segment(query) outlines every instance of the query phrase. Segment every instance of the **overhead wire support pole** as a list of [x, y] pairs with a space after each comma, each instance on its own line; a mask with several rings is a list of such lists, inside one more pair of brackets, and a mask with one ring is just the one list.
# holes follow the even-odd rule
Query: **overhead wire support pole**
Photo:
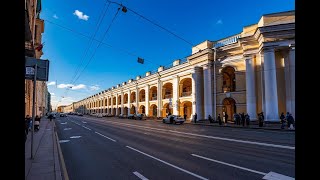
[[34, 159], [33, 153], [34, 147], [33, 149], [34, 143], [34, 130], [35, 114], [35, 109], [36, 111], [35, 107], [36, 91], [36, 86], [37, 70], [37, 64], [35, 64], [34, 73], [33, 92], [33, 101], [32, 116], [32, 124], [31, 139], [31, 159]]

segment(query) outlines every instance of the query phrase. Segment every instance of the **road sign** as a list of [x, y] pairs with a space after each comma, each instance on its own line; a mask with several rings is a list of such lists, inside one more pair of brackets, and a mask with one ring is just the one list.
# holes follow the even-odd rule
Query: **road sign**
[[34, 68], [32, 67], [26, 67], [26, 75], [34, 75]]
[[37, 71], [36, 76], [37, 74], [36, 80], [39, 81], [48, 81], [49, 67], [49, 61], [47, 60], [38, 59], [31, 57], [25, 57], [25, 65], [26, 69], [25, 75], [25, 79], [29, 79], [33, 80], [34, 78], [34, 68], [36, 64], [37, 66]]

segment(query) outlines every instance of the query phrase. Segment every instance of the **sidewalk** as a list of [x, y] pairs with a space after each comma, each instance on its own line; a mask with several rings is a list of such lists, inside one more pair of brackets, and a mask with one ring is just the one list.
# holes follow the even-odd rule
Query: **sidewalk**
[[201, 121], [196, 123], [189, 121], [190, 122], [185, 122], [185, 124], [195, 125], [199, 125], [214, 126], [221, 127], [238, 128], [255, 129], [271, 130], [284, 131], [293, 131], [294, 133], [295, 129], [291, 130], [286, 127], [283, 129], [279, 128], [281, 127], [281, 124], [279, 123], [266, 123], [262, 126], [264, 127], [259, 127], [258, 122], [251, 122], [249, 126], [242, 126], [242, 123], [241, 125], [237, 125], [233, 123], [227, 123], [226, 125], [222, 124], [221, 126], [217, 123], [211, 123], [207, 120], [205, 121]]
[[[222, 124], [221, 127], [217, 122], [213, 123], [211, 123], [207, 120], [202, 120], [199, 122], [195, 123], [191, 121], [187, 121], [183, 124], [194, 125], [199, 125], [210, 126], [214, 126], [224, 128], [224, 127], [231, 128], [237, 128], [254, 129], [272, 130], [281, 131], [290, 131], [295, 132], [295, 130], [291, 130], [286, 127], [284, 128], [286, 129], [281, 129], [281, 124], [279, 123], [265, 123], [263, 127], [259, 127], [258, 124], [258, 122], [251, 122], [249, 126], [236, 125], [233, 123], [229, 123], [229, 121], [226, 125]], [[163, 121], [159, 119], [150, 119], [150, 121], [161, 122]]]
[[61, 154], [60, 145], [57, 141], [56, 133], [54, 130], [55, 125], [54, 120], [51, 122], [45, 117], [43, 117], [40, 122], [40, 129], [38, 132], [34, 132], [33, 149], [33, 155], [34, 159], [31, 159], [31, 136], [32, 132], [30, 130], [25, 145], [25, 180], [60, 180], [64, 179], [66, 180], [69, 178], [63, 178], [62, 169], [66, 169], [59, 167], [63, 164], [60, 164], [60, 158], [59, 154]]

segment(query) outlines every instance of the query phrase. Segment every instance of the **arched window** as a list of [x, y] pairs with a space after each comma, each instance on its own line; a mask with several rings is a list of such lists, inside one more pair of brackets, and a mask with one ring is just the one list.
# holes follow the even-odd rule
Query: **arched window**
[[235, 76], [235, 69], [233, 67], [227, 66], [229, 67], [225, 67], [222, 71], [222, 76], [223, 80], [222, 91], [225, 92], [234, 92], [235, 90], [236, 85]]

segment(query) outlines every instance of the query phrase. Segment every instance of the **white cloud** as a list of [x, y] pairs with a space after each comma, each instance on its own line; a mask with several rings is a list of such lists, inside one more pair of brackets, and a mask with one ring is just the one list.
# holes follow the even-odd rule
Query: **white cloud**
[[72, 84], [60, 84], [56, 87], [61, 88], [63, 89], [64, 88], [69, 88], [75, 86]]
[[221, 19], [220, 19], [215, 23], [218, 24], [223, 24], [223, 23]]
[[58, 19], [58, 17], [55, 13], [53, 16], [53, 18]]
[[99, 88], [100, 90], [99, 85], [93, 85], [95, 86], [90, 86], [90, 90], [94, 91], [95, 90], [99, 90]]
[[54, 81], [52, 81], [47, 84], [48, 85], [56, 85], [56, 82]]
[[74, 10], [76, 11], [73, 13], [75, 15], [80, 19], [87, 21], [89, 17], [90, 16], [86, 15], [82, 12], [78, 10]]
[[85, 89], [86, 87], [86, 85], [82, 84], [78, 84], [80, 85], [76, 85], [71, 88], [72, 89], [74, 90], [79, 89]]
[[50, 92], [51, 96], [55, 96], [55, 93], [51, 93]]

